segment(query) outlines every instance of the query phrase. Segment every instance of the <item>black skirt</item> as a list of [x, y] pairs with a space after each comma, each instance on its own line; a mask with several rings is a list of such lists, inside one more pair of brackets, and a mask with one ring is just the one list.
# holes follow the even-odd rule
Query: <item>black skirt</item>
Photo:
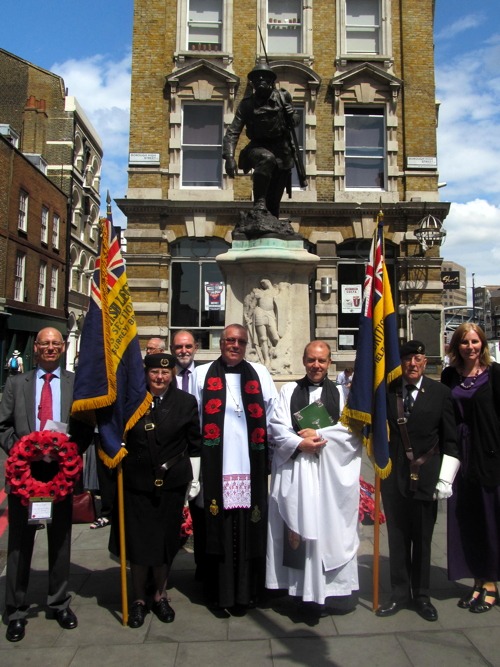
[[[180, 534], [183, 517], [183, 510], [187, 484], [164, 491], [159, 495], [124, 488], [124, 506], [126, 545], [126, 557], [133, 564], [146, 566], [159, 567], [165, 564], [170, 566], [180, 547]], [[116, 556], [120, 555], [118, 512], [118, 503], [116, 499], [110, 537], [109, 550]]]

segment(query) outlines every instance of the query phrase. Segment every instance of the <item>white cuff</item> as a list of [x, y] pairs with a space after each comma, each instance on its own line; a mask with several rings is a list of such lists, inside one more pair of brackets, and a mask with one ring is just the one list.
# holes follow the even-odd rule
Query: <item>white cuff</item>
[[460, 461], [458, 458], [449, 456], [444, 453], [438, 480], [452, 484], [459, 469], [460, 465]]

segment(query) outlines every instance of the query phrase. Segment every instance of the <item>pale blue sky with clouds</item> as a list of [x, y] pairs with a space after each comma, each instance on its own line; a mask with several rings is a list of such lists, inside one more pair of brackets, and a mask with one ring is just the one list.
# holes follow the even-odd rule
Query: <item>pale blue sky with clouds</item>
[[[435, 42], [437, 98], [440, 102], [438, 137], [439, 180], [448, 184], [440, 190], [441, 199], [452, 202], [451, 212], [445, 222], [448, 237], [442, 251], [444, 258], [457, 261], [476, 273], [476, 284], [500, 284], [500, 121], [500, 0], [436, 0]], [[127, 184], [128, 129], [130, 86], [130, 58], [133, 10], [133, 0], [87, 0], [84, 4], [68, 0], [16, 0], [16, 11], [22, 18], [22, 30], [3, 31], [0, 46], [29, 61], [63, 76], [70, 95], [76, 96], [103, 140], [105, 154], [102, 177], [103, 194], [109, 189], [113, 198], [125, 195]], [[115, 205], [114, 212], [116, 222], [123, 225], [125, 221]]]

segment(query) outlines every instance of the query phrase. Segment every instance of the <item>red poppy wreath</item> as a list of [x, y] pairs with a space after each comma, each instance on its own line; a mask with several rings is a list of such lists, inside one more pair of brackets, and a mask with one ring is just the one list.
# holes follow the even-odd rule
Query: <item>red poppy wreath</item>
[[[76, 444], [70, 441], [67, 435], [51, 431], [38, 431], [23, 437], [14, 444], [5, 463], [6, 475], [6, 481], [11, 487], [11, 492], [21, 496], [21, 503], [27, 507], [30, 497], [50, 497], [55, 502], [61, 501], [68, 495], [72, 493], [76, 482], [79, 478], [83, 467], [83, 461], [78, 452]], [[30, 464], [47, 456], [59, 463], [59, 470], [52, 480], [44, 483], [37, 480], [33, 477]]]

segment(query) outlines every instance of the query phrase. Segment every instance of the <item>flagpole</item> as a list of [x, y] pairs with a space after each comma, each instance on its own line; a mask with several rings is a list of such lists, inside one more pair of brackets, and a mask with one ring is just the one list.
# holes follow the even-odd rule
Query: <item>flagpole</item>
[[379, 565], [380, 543], [380, 477], [375, 473], [375, 496], [374, 525], [374, 541], [373, 564], [373, 611], [377, 610], [379, 606]]
[[120, 462], [117, 467], [118, 506], [119, 524], [120, 555], [121, 577], [122, 607], [122, 614], [123, 618], [122, 622], [123, 626], [128, 626], [128, 607], [127, 584], [126, 557], [125, 529], [124, 516], [123, 474], [122, 467], [122, 463]]

